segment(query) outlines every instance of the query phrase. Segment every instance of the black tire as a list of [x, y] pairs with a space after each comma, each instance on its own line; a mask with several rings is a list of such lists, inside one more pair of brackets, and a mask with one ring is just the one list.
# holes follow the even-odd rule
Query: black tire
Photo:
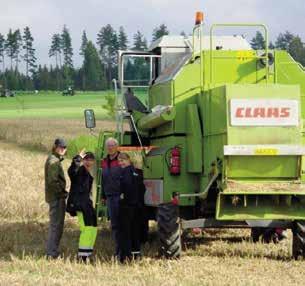
[[261, 235], [263, 234], [263, 230], [261, 228], [257, 227], [256, 228], [252, 228], [251, 231], [251, 238], [253, 242], [254, 243], [258, 243]]
[[181, 253], [181, 232], [179, 220], [179, 207], [170, 203], [168, 204], [163, 204], [158, 207], [157, 220], [158, 225], [159, 247], [159, 252], [160, 256], [168, 258], [179, 258]]
[[292, 233], [293, 231], [293, 236], [292, 253], [294, 258], [297, 259], [300, 257], [305, 258], [305, 221], [295, 221], [293, 226]]
[[279, 240], [277, 235], [274, 229], [270, 228], [263, 228], [257, 227], [251, 229], [251, 236], [252, 240], [254, 243], [258, 243], [261, 237], [263, 243], [264, 243], [268, 244], [272, 242], [275, 244], [279, 243]]

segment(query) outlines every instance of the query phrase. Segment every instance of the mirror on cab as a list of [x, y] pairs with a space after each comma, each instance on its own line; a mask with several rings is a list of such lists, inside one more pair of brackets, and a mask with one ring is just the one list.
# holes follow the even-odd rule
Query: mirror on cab
[[86, 128], [92, 129], [96, 127], [96, 122], [95, 117], [94, 110], [90, 109], [87, 109], [84, 111], [85, 119]]

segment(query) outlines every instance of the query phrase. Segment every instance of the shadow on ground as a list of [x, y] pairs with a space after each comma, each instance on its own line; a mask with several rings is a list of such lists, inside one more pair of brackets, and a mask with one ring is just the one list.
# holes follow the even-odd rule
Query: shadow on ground
[[[257, 244], [257, 249], [251, 242], [249, 236], [241, 236], [234, 233], [219, 231], [210, 231], [198, 236], [194, 236], [189, 233], [183, 239], [183, 245], [184, 255], [197, 256], [238, 257], [242, 258], [257, 257], [262, 257], [274, 260], [291, 260], [288, 251], [284, 251], [275, 247], [275, 251], [268, 251], [268, 245]], [[47, 222], [28, 221], [30, 222], [4, 222], [0, 224], [0, 247], [1, 259], [10, 260], [12, 256], [20, 258], [25, 256], [44, 257], [45, 253], [45, 244], [47, 236], [48, 226]], [[66, 222], [64, 233], [61, 243], [61, 249], [65, 258], [70, 258], [75, 259], [77, 254], [79, 231], [75, 220], [69, 219]], [[104, 224], [99, 230], [95, 250], [95, 254], [97, 258], [103, 261], [109, 261], [112, 259], [114, 247], [110, 230], [108, 224]], [[144, 255], [154, 259], [158, 257], [158, 234], [154, 231], [150, 233], [149, 242], [144, 245], [143, 252]]]
[[[0, 224], [0, 247], [1, 259], [11, 260], [11, 256], [21, 258], [25, 256], [34, 256], [38, 258], [45, 256], [45, 248], [48, 230], [48, 222], [27, 221], [29, 222], [5, 222]], [[74, 220], [69, 219], [65, 224], [64, 233], [61, 242], [61, 250], [65, 258], [75, 258], [77, 254], [79, 234], [78, 226]], [[108, 261], [112, 259], [114, 248], [111, 233], [107, 223], [105, 225], [99, 228], [98, 235], [95, 247], [95, 254], [99, 259]], [[156, 257], [157, 251], [156, 238], [156, 234], [152, 233], [151, 239], [154, 241], [150, 243], [146, 243], [144, 247], [144, 255], [152, 257]]]

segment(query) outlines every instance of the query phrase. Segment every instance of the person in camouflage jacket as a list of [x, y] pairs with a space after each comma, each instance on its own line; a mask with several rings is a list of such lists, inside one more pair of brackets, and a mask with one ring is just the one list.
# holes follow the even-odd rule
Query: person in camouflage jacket
[[65, 154], [67, 149], [66, 144], [64, 140], [60, 138], [55, 140], [54, 145], [52, 149], [52, 153], [48, 157], [45, 164], [45, 199], [49, 206], [49, 228], [46, 251], [47, 257], [52, 258], [58, 258], [60, 254], [59, 251], [59, 246], [60, 242], [63, 232], [65, 216], [67, 191], [66, 190], [66, 182], [64, 172], [61, 163]]

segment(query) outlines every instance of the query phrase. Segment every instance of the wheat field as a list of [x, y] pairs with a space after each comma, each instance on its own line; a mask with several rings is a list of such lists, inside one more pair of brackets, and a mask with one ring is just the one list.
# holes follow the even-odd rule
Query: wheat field
[[[65, 258], [55, 261], [49, 261], [44, 258], [45, 241], [47, 233], [47, 207], [44, 201], [44, 190], [43, 165], [47, 154], [27, 150], [15, 144], [0, 141], [0, 167], [1, 171], [0, 186], [0, 285], [89, 285], [146, 285], [279, 285], [302, 285], [305, 273], [304, 262], [291, 260], [291, 237], [277, 245], [253, 244], [250, 240], [248, 230], [210, 230], [198, 235], [188, 234], [183, 243], [184, 251], [180, 260], [168, 261], [157, 257], [156, 233], [153, 226], [151, 234], [152, 242], [145, 245], [144, 250], [144, 257], [141, 261], [132, 263], [128, 265], [121, 265], [111, 259], [113, 247], [108, 222], [101, 223], [95, 251], [95, 263], [88, 265], [78, 264], [75, 259], [79, 232], [75, 219], [67, 216], [64, 234], [61, 247]], [[67, 159], [64, 164], [65, 170], [69, 163]]]
[[[88, 135], [89, 133], [85, 126], [84, 120], [78, 119], [27, 119], [22, 118], [18, 119], [0, 119], [0, 140], [3, 140], [7, 142], [15, 143], [20, 146], [33, 150], [37, 150], [46, 152], [50, 149], [55, 138], [62, 137], [68, 141], [75, 138], [77, 136], [84, 135]], [[96, 132], [103, 130], [113, 130], [115, 127], [115, 123], [111, 121], [102, 120], [97, 120]]]

